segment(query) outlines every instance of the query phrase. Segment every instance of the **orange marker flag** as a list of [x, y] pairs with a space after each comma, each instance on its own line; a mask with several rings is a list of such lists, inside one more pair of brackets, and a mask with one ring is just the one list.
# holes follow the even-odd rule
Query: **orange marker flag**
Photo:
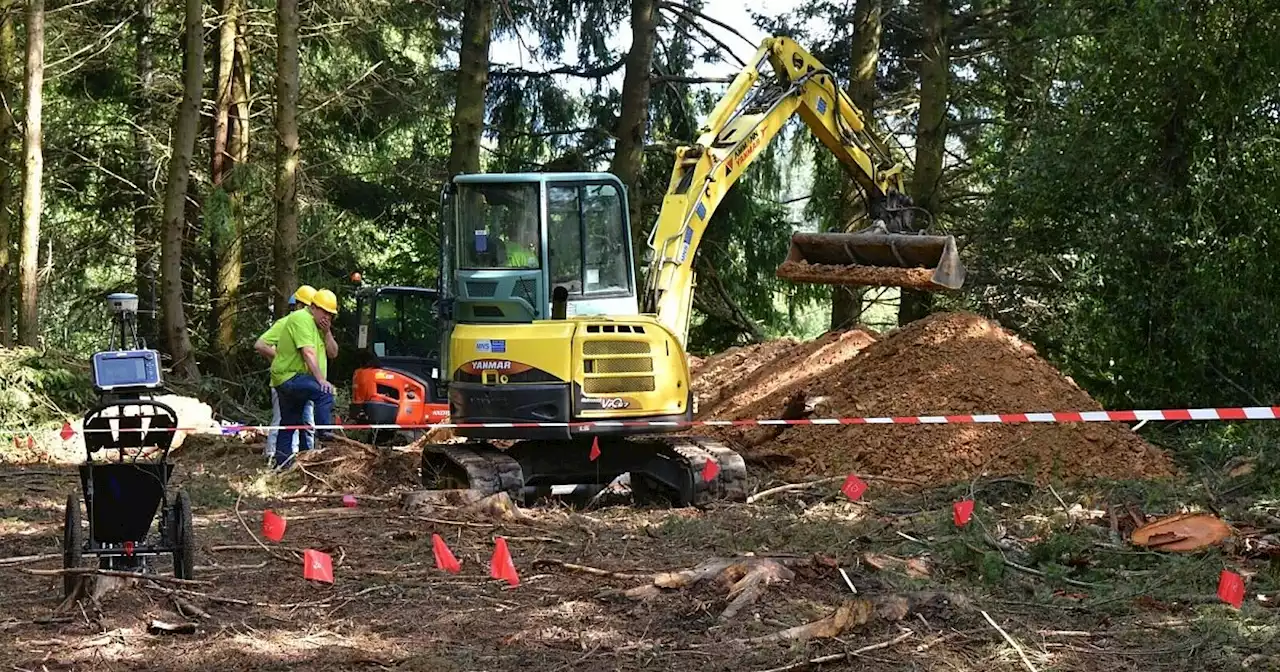
[[457, 560], [438, 533], [432, 536], [433, 552], [437, 568], [452, 573], [456, 573], [460, 572], [460, 562]]
[[502, 537], [497, 537], [494, 551], [491, 561], [490, 574], [492, 578], [506, 580], [510, 585], [515, 586], [519, 584], [519, 579], [507, 546], [506, 540]]

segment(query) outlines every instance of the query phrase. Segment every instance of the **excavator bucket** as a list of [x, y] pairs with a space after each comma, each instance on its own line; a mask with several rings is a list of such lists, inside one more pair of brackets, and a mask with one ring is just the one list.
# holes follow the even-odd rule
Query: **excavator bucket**
[[894, 286], [920, 290], [957, 289], [963, 285], [966, 271], [959, 259], [954, 236], [886, 233], [882, 229], [845, 233], [793, 233], [787, 259], [777, 268], [776, 277], [804, 283], [873, 286]]

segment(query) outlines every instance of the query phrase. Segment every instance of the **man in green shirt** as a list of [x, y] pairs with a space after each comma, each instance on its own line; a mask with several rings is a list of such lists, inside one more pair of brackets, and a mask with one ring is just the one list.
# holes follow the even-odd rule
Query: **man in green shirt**
[[[277, 320], [255, 342], [254, 349], [270, 362], [274, 359], [281, 331], [287, 316]], [[276, 439], [278, 434], [277, 428], [281, 423], [279, 397], [275, 387], [270, 387], [272, 405], [272, 416], [263, 455], [270, 460], [274, 456]], [[289, 299], [290, 314], [295, 311], [311, 305], [316, 290], [309, 285], [301, 285]], [[330, 330], [326, 335], [324, 357], [328, 359], [337, 356], [338, 348]], [[303, 410], [303, 424], [314, 424], [314, 404], [308, 401]], [[295, 434], [291, 446], [292, 453], [297, 453], [299, 434]], [[314, 444], [314, 430], [306, 432]]]
[[[329, 345], [337, 346], [332, 341], [331, 326], [333, 317], [337, 312], [336, 296], [329, 290], [323, 289], [316, 292], [309, 306], [294, 312], [282, 320], [271, 368], [271, 385], [280, 400], [282, 429], [277, 433], [275, 444], [275, 467], [279, 469], [287, 465], [293, 458], [292, 445], [297, 426], [304, 424], [303, 412], [308, 402], [313, 403], [316, 425], [330, 425], [335, 387], [327, 381], [327, 364]], [[308, 450], [312, 447], [310, 437], [303, 433], [299, 439], [299, 450]], [[317, 438], [327, 438], [327, 432], [320, 431]]]

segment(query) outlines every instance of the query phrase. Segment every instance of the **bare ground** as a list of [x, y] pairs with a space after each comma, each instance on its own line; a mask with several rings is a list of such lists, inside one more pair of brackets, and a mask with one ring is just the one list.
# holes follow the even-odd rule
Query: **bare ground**
[[[577, 511], [554, 503], [528, 509], [526, 522], [469, 521], [459, 512], [436, 512], [430, 520], [400, 511], [392, 494], [412, 483], [412, 473], [362, 483], [360, 506], [345, 510], [332, 498], [284, 498], [303, 489], [314, 495], [318, 477], [335, 483], [338, 464], [317, 453], [308, 474], [265, 475], [257, 445], [201, 440], [180, 450], [177, 482], [193, 498], [198, 545], [196, 578], [210, 584], [185, 587], [187, 600], [205, 611], [194, 634], [147, 634], [151, 618], [178, 619], [163, 584], [125, 586], [96, 604], [83, 601], [46, 625], [61, 601], [61, 578], [21, 572], [60, 567], [60, 558], [0, 563], [0, 647], [13, 670], [120, 669], [179, 670], [220, 669], [568, 670], [572, 669], [771, 670], [825, 656], [833, 661], [821, 669], [1040, 670], [1280, 669], [1280, 611], [1274, 608], [1280, 570], [1234, 547], [1184, 555], [1148, 553], [1124, 543], [1134, 515], [1172, 513], [1205, 497], [1200, 484], [1087, 483], [1051, 492], [1011, 478], [980, 481], [908, 494], [874, 481], [864, 501], [850, 504], [832, 484], [708, 510], [640, 510], [617, 505]], [[72, 466], [5, 466], [0, 477], [0, 557], [60, 554], [63, 502], [78, 484]], [[719, 617], [729, 600], [723, 585], [707, 582], [638, 602], [615, 593], [648, 583], [650, 573], [689, 568], [710, 559], [748, 553], [785, 557], [796, 568], [792, 580], [768, 586], [757, 602], [726, 622]], [[881, 603], [910, 597], [911, 614], [881, 613], [834, 636], [806, 641], [746, 642], [829, 616], [851, 598]], [[1233, 523], [1257, 532], [1280, 526], [1280, 503], [1216, 500]], [[307, 583], [289, 549], [316, 548], [334, 555], [336, 584]], [[1225, 566], [1247, 572], [1250, 598], [1239, 613], [1214, 599], [1218, 572]], [[488, 578], [488, 559], [498, 534], [507, 538], [523, 583], [514, 589]], [[272, 508], [289, 519], [285, 540], [264, 552], [236, 515], [236, 502], [249, 529], [259, 532], [263, 508]], [[431, 533], [441, 533], [463, 565], [459, 576], [436, 570], [431, 553]], [[951, 521], [951, 502], [972, 493], [978, 504], [974, 523], [958, 531]], [[1004, 629], [1026, 659], [984, 618], [982, 610]], [[591, 574], [560, 562], [633, 576]], [[853, 596], [839, 568], [858, 590]], [[412, 464], [412, 454], [390, 461]]]

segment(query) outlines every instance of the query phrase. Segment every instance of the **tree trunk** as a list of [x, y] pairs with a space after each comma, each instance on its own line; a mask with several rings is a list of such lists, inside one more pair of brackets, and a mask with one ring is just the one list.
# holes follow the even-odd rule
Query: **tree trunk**
[[274, 306], [276, 318], [282, 316], [288, 311], [287, 299], [297, 286], [298, 222], [298, 197], [297, 190], [300, 153], [297, 120], [297, 110], [299, 90], [299, 48], [298, 35], [300, 23], [297, 0], [279, 0], [277, 8], [276, 117], [277, 147], [277, 177], [275, 193], [276, 209], [276, 226], [274, 250]]
[[185, 0], [184, 94], [174, 126], [172, 153], [169, 166], [162, 218], [163, 228], [161, 258], [163, 321], [174, 374], [181, 378], [192, 380], [198, 378], [199, 374], [184, 312], [182, 270], [183, 245], [186, 224], [185, 207], [195, 142], [198, 131], [203, 74], [202, 0]]
[[455, 108], [451, 125], [451, 145], [447, 168], [450, 175], [480, 172], [480, 147], [485, 115], [485, 103], [488, 81], [489, 53], [493, 16], [493, 0], [467, 0], [463, 16]]
[[19, 78], [16, 26], [19, 8], [17, 0], [3, 0], [0, 4], [0, 58], [0, 93], [4, 103], [0, 112], [0, 344], [7, 348], [13, 344], [13, 307], [12, 303], [13, 257], [13, 229], [16, 189], [19, 178], [15, 168], [19, 162], [17, 144], [18, 128], [11, 109], [18, 102]]
[[[939, 189], [941, 182], [945, 144], [947, 134], [946, 117], [949, 89], [949, 55], [946, 26], [948, 14], [948, 0], [921, 0], [921, 17], [924, 31], [919, 69], [920, 89], [919, 119], [917, 128], [915, 166], [910, 188], [914, 203], [936, 216], [940, 209]], [[931, 308], [932, 294], [904, 289], [901, 294], [898, 319], [899, 326], [927, 316]]]
[[154, 221], [156, 162], [152, 148], [151, 131], [155, 94], [155, 81], [152, 31], [155, 19], [155, 0], [138, 0], [134, 22], [136, 61], [135, 66], [139, 84], [132, 97], [132, 109], [134, 117], [133, 139], [136, 156], [134, 180], [139, 191], [136, 196], [132, 218], [134, 243], [135, 291], [140, 298], [138, 321], [139, 335], [150, 344], [160, 341], [155, 319], [159, 300], [156, 294], [156, 235]]
[[39, 346], [38, 305], [38, 261], [40, 225], [42, 210], [42, 178], [43, 166], [42, 143], [42, 114], [44, 67], [44, 0], [28, 0], [26, 24], [27, 39], [25, 80], [26, 118], [24, 132], [24, 166], [22, 212], [22, 228], [20, 248], [20, 303], [18, 315], [18, 340], [23, 346]]
[[219, 30], [218, 55], [214, 70], [215, 92], [212, 126], [211, 178], [213, 206], [206, 224], [209, 228], [214, 270], [212, 281], [210, 323], [214, 329], [211, 338], [224, 376], [232, 356], [235, 343], [235, 299], [240, 281], [240, 255], [238, 217], [230, 197], [232, 189], [230, 176], [235, 167], [235, 158], [230, 149], [231, 142], [238, 142], [231, 119], [231, 108], [237, 103], [233, 89], [237, 89], [237, 30], [240, 0], [222, 0], [220, 10], [223, 20]]
[[[872, 124], [877, 98], [876, 78], [882, 26], [881, 22], [882, 0], [858, 0], [854, 12], [854, 33], [851, 46], [851, 77], [847, 91], [854, 105], [860, 109], [867, 124]], [[865, 288], [833, 285], [830, 330], [846, 329], [855, 326], [861, 319]], [[852, 180], [846, 180], [846, 212], [852, 212], [858, 205], [851, 200], [860, 192]]]
[[632, 42], [626, 58], [618, 121], [615, 131], [615, 151], [609, 170], [620, 179], [627, 189], [633, 249], [637, 251], [635, 263], [640, 264], [646, 234], [645, 227], [641, 226], [643, 202], [640, 182], [643, 170], [645, 138], [648, 123], [651, 76], [653, 57], [657, 36], [656, 0], [632, 0], [631, 7]]
[[[245, 220], [243, 205], [242, 173], [248, 160], [250, 137], [250, 75], [249, 52], [244, 21], [237, 20], [231, 86], [231, 99], [233, 110], [229, 123], [227, 148], [230, 167], [223, 185], [227, 198], [229, 216], [226, 242], [218, 271], [219, 295], [223, 298], [224, 304], [218, 316], [217, 348], [226, 358], [234, 348], [236, 319], [240, 308]], [[231, 0], [237, 6], [240, 0]]]

